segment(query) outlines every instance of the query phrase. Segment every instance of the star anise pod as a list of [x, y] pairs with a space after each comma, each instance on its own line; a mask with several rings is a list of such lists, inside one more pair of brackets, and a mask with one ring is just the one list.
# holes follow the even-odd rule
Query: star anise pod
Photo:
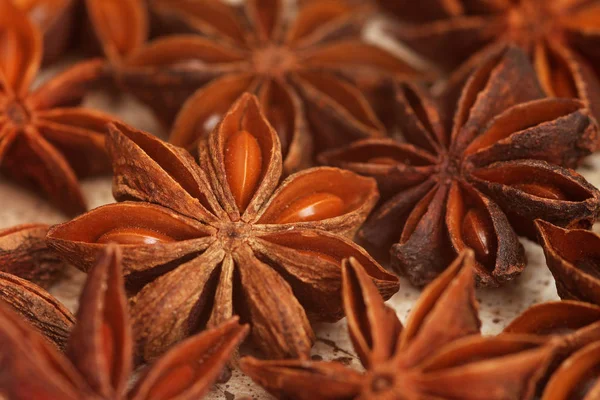
[[49, 249], [46, 245], [45, 239], [49, 226], [42, 224], [26, 224], [0, 230], [0, 271], [12, 274], [25, 279], [36, 283], [44, 287], [50, 286], [60, 275], [64, 269], [66, 264], [54, 251]]
[[110, 171], [104, 147], [106, 124], [113, 119], [99, 112], [72, 106], [79, 102], [89, 87], [105, 73], [102, 60], [92, 60], [77, 64], [34, 90], [29, 90], [40, 66], [41, 52], [41, 37], [39, 32], [23, 12], [14, 7], [10, 0], [0, 0], [0, 170], [8, 177], [33, 186], [46, 194], [49, 199], [65, 213], [76, 214], [85, 211], [86, 207], [78, 182], [78, 178]]
[[590, 231], [580, 229], [566, 230], [543, 221], [536, 221], [540, 242], [543, 246], [547, 264], [554, 277], [559, 296], [563, 299], [570, 299], [588, 302], [600, 305], [600, 236]]
[[147, 39], [149, 28], [146, 0], [85, 0], [86, 12], [90, 22], [92, 32], [110, 62], [114, 64], [118, 64], [142, 45]]
[[269, 119], [277, 129], [283, 149], [285, 172], [295, 171], [312, 161], [314, 144], [319, 148], [347, 143], [354, 139], [380, 135], [384, 129], [359, 87], [367, 82], [378, 82], [390, 74], [413, 76], [417, 74], [413, 68], [386, 51], [364, 41], [359, 35], [365, 18], [364, 13], [339, 1], [323, 0], [301, 8], [294, 19], [288, 19], [280, 0], [253, 0], [245, 2], [243, 12], [219, 0], [154, 0], [151, 4], [157, 18], [187, 33], [157, 39], [133, 54], [121, 72], [124, 85], [155, 110], [162, 120], [171, 122], [184, 102], [197, 88], [202, 87], [185, 104], [174, 125], [170, 138], [171, 143], [191, 149], [200, 138], [206, 136], [239, 96], [247, 91], [257, 94]]
[[451, 266], [424, 290], [404, 329], [393, 309], [386, 306], [358, 261], [351, 259], [345, 262], [343, 268], [343, 296], [349, 332], [356, 351], [366, 370], [363, 374], [335, 362], [315, 362], [302, 360], [280, 361], [263, 361], [247, 357], [241, 360], [242, 370], [271, 393], [282, 399], [458, 399], [464, 400], [529, 399], [553, 352], [553, 348], [540, 339], [529, 335], [502, 335], [495, 337], [484, 337], [479, 335], [480, 324], [474, 286], [473, 272], [474, 260], [473, 253], [468, 250], [460, 254]]
[[198, 399], [209, 390], [213, 382], [218, 378], [229, 359], [249, 330], [238, 324], [237, 318], [233, 318], [217, 328], [199, 334], [184, 341], [149, 367], [131, 390], [127, 390], [132, 372], [132, 341], [121, 267], [121, 255], [117, 245], [111, 245], [91, 270], [81, 296], [77, 320], [68, 343], [66, 356], [58, 352], [27, 324], [4, 305], [0, 306], [0, 347], [2, 351], [2, 368], [0, 372], [0, 389], [8, 398], [17, 400], [44, 399], [52, 400], [99, 399]]
[[17, 7], [26, 12], [28, 16], [36, 25], [43, 35], [44, 57], [44, 63], [48, 63], [56, 60], [63, 54], [70, 44], [72, 36], [75, 30], [75, 21], [77, 0], [11, 0]]
[[578, 351], [568, 358], [552, 376], [546, 387], [541, 400], [595, 400], [600, 398], [600, 340], [587, 346]]
[[443, 109], [418, 86], [402, 83], [396, 84], [396, 105], [391, 111], [396, 115], [403, 134], [401, 138], [366, 139], [324, 154], [321, 161], [377, 178], [383, 202], [362, 229], [361, 235], [370, 243], [379, 246], [392, 244], [391, 252], [394, 268], [416, 285], [423, 285], [443, 271], [449, 259], [466, 247], [474, 249], [476, 256], [476, 274], [481, 285], [495, 286], [514, 278], [525, 267], [525, 256], [516, 234], [535, 237], [533, 221], [540, 218], [562, 226], [589, 228], [600, 210], [600, 193], [579, 174], [562, 166], [573, 167], [594, 149], [598, 134], [594, 120], [579, 100], [545, 98], [525, 54], [517, 48], [509, 47], [498, 56], [487, 60], [468, 80], [452, 113], [455, 119], [445, 118]]
[[[547, 337], [556, 349], [547, 373], [553, 373], [559, 366], [570, 364], [569, 360], [572, 355], [581, 349], [592, 343], [600, 342], [600, 307], [592, 304], [582, 302], [565, 300], [567, 301], [542, 303], [529, 308], [505, 328], [504, 332], [511, 334], [530, 334]], [[538, 391], [543, 391], [543, 385], [539, 385]], [[547, 376], [539, 383], [545, 383]]]
[[506, 43], [513, 43], [523, 48], [531, 59], [543, 88], [548, 96], [579, 98], [590, 108], [596, 117], [600, 117], [600, 85], [595, 67], [600, 60], [597, 48], [600, 42], [600, 2], [596, 0], [429, 0], [423, 2], [408, 0], [378, 0], [382, 7], [402, 22], [391, 27], [391, 32], [402, 42], [446, 70], [451, 70], [464, 62], [462, 69], [466, 71]]
[[185, 150], [123, 125], [111, 126], [108, 146], [114, 169], [113, 194], [120, 203], [100, 207], [70, 222], [53, 227], [48, 235], [49, 245], [85, 269], [107, 242], [117, 242], [125, 248], [124, 268], [129, 284], [135, 289], [143, 288], [132, 299], [133, 324], [141, 355], [146, 359], [154, 357], [170, 345], [187, 336], [203, 325], [214, 326], [237, 313], [252, 326], [255, 342], [272, 357], [307, 357], [314, 339], [308, 317], [333, 322], [343, 316], [339, 293], [341, 286], [341, 259], [353, 256], [362, 262], [387, 299], [398, 290], [398, 279], [380, 267], [363, 249], [350, 240], [378, 199], [375, 180], [336, 168], [322, 167], [298, 172], [280, 183], [282, 160], [278, 136], [262, 114], [257, 98], [246, 93], [233, 106], [199, 151], [200, 166]]
[[0, 300], [9, 305], [24, 318], [28, 320], [32, 325], [52, 343], [62, 351], [66, 346], [67, 340], [75, 320], [71, 313], [56, 299], [52, 295], [42, 288], [24, 279], [18, 277], [9, 273], [0, 272]]

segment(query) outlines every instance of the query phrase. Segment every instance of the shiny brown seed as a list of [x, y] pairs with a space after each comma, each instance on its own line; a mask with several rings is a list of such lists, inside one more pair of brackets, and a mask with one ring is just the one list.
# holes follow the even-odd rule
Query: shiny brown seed
[[190, 386], [195, 377], [195, 370], [190, 364], [183, 364], [172, 369], [160, 379], [156, 385], [151, 389], [152, 398], [156, 400], [162, 400], [171, 399], [180, 394], [184, 390]]
[[535, 183], [537, 184], [518, 184], [513, 186], [517, 189], [523, 191], [534, 196], [548, 199], [553, 200], [566, 200], [567, 196], [558, 188], [547, 184]]
[[286, 223], [315, 221], [333, 217], [342, 214], [344, 207], [344, 201], [339, 197], [331, 193], [317, 192], [299, 198], [290, 204], [280, 215], [276, 222], [282, 224]]
[[97, 243], [105, 244], [112, 242], [124, 245], [149, 245], [158, 243], [173, 242], [174, 239], [166, 235], [150, 230], [142, 228], [117, 228], [103, 234], [97, 239]]
[[381, 164], [384, 165], [395, 165], [399, 163], [398, 161], [390, 157], [373, 157], [368, 160], [367, 163]]
[[489, 261], [490, 257], [493, 257], [492, 248], [494, 239], [492, 230], [487, 220], [487, 217], [483, 211], [472, 207], [465, 215], [462, 226], [462, 234], [464, 243], [475, 251], [477, 259], [484, 261]]
[[228, 183], [239, 210], [243, 212], [249, 203], [254, 193], [262, 173], [262, 151], [256, 138], [247, 131], [238, 131], [230, 137], [227, 141], [225, 152], [225, 170]]

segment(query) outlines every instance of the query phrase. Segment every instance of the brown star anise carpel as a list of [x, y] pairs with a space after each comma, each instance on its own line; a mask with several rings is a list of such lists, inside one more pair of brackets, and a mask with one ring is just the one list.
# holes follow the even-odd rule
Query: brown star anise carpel
[[26, 12], [29, 18], [36, 24], [43, 35], [43, 40], [44, 52], [43, 50], [44, 63], [55, 61], [63, 54], [70, 44], [72, 36], [75, 30], [75, 21], [77, 0], [11, 0], [17, 7]]
[[544, 221], [536, 221], [540, 242], [543, 246], [547, 264], [555, 279], [558, 294], [563, 299], [570, 299], [588, 302], [600, 305], [600, 235], [587, 230], [580, 229], [566, 230]]
[[[538, 386], [538, 393], [544, 392], [544, 399], [568, 400], [583, 399], [583, 394], [579, 397], [564, 397], [564, 389], [574, 390], [577, 385], [581, 389], [585, 388], [585, 381], [581, 375], [577, 376], [577, 371], [585, 365], [572, 365], [574, 356], [577, 360], [579, 352], [596, 343], [600, 343], [600, 307], [592, 304], [582, 302], [566, 300], [567, 301], [544, 303], [532, 306], [512, 322], [503, 332], [511, 334], [531, 334], [547, 337], [549, 341], [555, 348], [555, 352], [545, 377], [540, 382]], [[592, 369], [592, 364], [588, 364], [591, 379], [597, 377], [598, 370]], [[569, 369], [574, 373], [572, 378], [567, 378], [564, 369]], [[561, 376], [561, 383], [556, 382], [555, 375]], [[585, 397], [586, 400], [596, 399], [596, 397]], [[548, 383], [547, 389], [543, 388]]]
[[45, 193], [50, 200], [65, 213], [76, 214], [85, 211], [86, 205], [78, 183], [78, 178], [110, 171], [104, 147], [106, 124], [113, 119], [96, 111], [73, 106], [81, 100], [87, 89], [105, 73], [102, 60], [87, 61], [75, 65], [34, 90], [30, 88], [40, 66], [41, 52], [41, 37], [39, 32], [23, 12], [14, 7], [10, 0], [0, 0], [0, 170], [9, 178], [28, 184]]
[[0, 371], [0, 392], [12, 400], [48, 399], [53, 400], [106, 399], [164, 400], [173, 399], [198, 399], [209, 390], [248, 331], [248, 327], [239, 325], [237, 318], [232, 318], [217, 328], [209, 330], [188, 339], [172, 349], [147, 369], [131, 390], [127, 390], [132, 373], [132, 340], [121, 267], [121, 255], [118, 246], [110, 245], [95, 266], [91, 269], [80, 299], [77, 321], [70, 336], [65, 356], [50, 345], [24, 321], [3, 305], [0, 305], [0, 348], [2, 356], [2, 367]]
[[271, 393], [282, 399], [422, 399], [501, 400], [531, 399], [537, 380], [542, 377], [554, 349], [537, 337], [529, 335], [502, 335], [495, 337], [484, 337], [478, 334], [480, 326], [473, 277], [474, 256], [471, 250], [465, 250], [436, 280], [426, 287], [414, 308], [405, 328], [399, 321], [394, 310], [386, 306], [357, 260], [344, 261], [343, 270], [343, 296], [349, 332], [356, 351], [366, 371], [360, 373], [335, 362], [315, 362], [303, 360], [263, 361], [248, 357], [241, 359], [242, 370]]
[[34, 327], [61, 350], [65, 348], [69, 335], [74, 323], [75, 319], [71, 313], [56, 299], [52, 295], [42, 288], [24, 279], [18, 277], [9, 273], [0, 272], [0, 300], [9, 305], [24, 318], [28, 320]]
[[581, 349], [568, 358], [552, 376], [545, 389], [541, 400], [595, 400], [600, 399], [600, 340]]
[[340, 1], [323, 0], [300, 8], [295, 19], [287, 19], [284, 5], [278, 0], [251, 0], [246, 2], [242, 11], [219, 0], [154, 0], [151, 7], [158, 20], [167, 21], [169, 26], [187, 33], [158, 39], [143, 47], [129, 58], [121, 73], [123, 85], [153, 108], [163, 121], [171, 121], [184, 102], [197, 88], [201, 88], [186, 102], [174, 125], [170, 138], [172, 144], [194, 149], [197, 141], [206, 136], [239, 96], [245, 91], [256, 92], [267, 115], [279, 134], [284, 156], [284, 171], [290, 173], [312, 162], [314, 146], [321, 148], [347, 143], [354, 139], [380, 135], [384, 129], [359, 87], [369, 82], [378, 82], [389, 75], [416, 76], [417, 72], [407, 64], [386, 51], [364, 41], [360, 34], [366, 15], [360, 9], [346, 6]]
[[86, 10], [93, 32], [109, 61], [114, 64], [118, 64], [146, 41], [149, 29], [146, 0], [85, 0]]
[[60, 275], [65, 267], [65, 263], [54, 251], [49, 249], [46, 245], [45, 239], [49, 226], [42, 224], [24, 224], [0, 230], [0, 271], [12, 274], [25, 279], [36, 283], [44, 287], [50, 286]]
[[495, 286], [514, 278], [525, 267], [525, 254], [516, 234], [535, 236], [533, 221], [540, 218], [562, 226], [589, 227], [600, 211], [600, 192], [574, 171], [563, 167], [573, 167], [594, 149], [598, 134], [594, 119], [579, 100], [545, 98], [525, 54], [517, 48], [509, 47], [498, 56], [487, 60], [468, 80], [457, 103], [442, 108], [421, 88], [411, 84], [396, 84], [396, 104], [391, 110], [396, 116], [403, 136], [398, 138], [366, 139], [323, 154], [320, 161], [377, 178], [383, 202], [362, 228], [361, 235], [370, 243], [377, 246], [391, 245], [393, 267], [416, 285], [424, 285], [444, 270], [449, 259], [466, 247], [474, 249], [477, 258], [476, 272], [480, 285]]
[[518, 45], [528, 53], [543, 88], [548, 96], [579, 98], [590, 108], [596, 117], [600, 117], [600, 86], [596, 67], [600, 59], [600, 53], [596, 50], [600, 44], [600, 0], [427, 0], [423, 1], [401, 0], [378, 0], [382, 7], [402, 22], [389, 29], [400, 41], [446, 70], [454, 69], [463, 62], [463, 73], [505, 44], [510, 43]]
[[114, 169], [113, 194], [120, 203], [100, 207], [72, 221], [51, 228], [47, 243], [77, 265], [86, 268], [107, 242], [118, 242], [125, 250], [124, 267], [128, 282], [135, 289], [143, 287], [132, 299], [133, 326], [141, 355], [146, 359], [156, 356], [169, 346], [205, 325], [214, 326], [237, 313], [251, 325], [255, 342], [272, 357], [307, 357], [314, 338], [308, 318], [333, 322], [343, 316], [339, 293], [341, 289], [341, 259], [353, 256], [361, 261], [387, 299], [398, 290], [398, 279], [387, 272], [363, 249], [350, 240], [378, 199], [376, 181], [337, 168], [319, 167], [296, 173], [280, 183], [282, 156], [277, 134], [262, 114], [257, 98], [245, 93], [233, 106], [199, 150], [200, 166], [185, 150], [123, 125], [111, 126], [108, 147]]

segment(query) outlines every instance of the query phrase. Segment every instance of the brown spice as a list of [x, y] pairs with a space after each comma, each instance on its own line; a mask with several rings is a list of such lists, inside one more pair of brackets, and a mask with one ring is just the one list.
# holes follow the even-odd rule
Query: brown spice
[[462, 64], [456, 75], [463, 75], [500, 47], [508, 43], [516, 44], [526, 51], [547, 96], [578, 98], [591, 109], [596, 118], [600, 117], [600, 83], [594, 67], [598, 64], [598, 33], [600, 29], [600, 8], [597, 1], [485, 0], [427, 0], [420, 2], [409, 0], [377, 0], [384, 9], [404, 23], [395, 24], [390, 30], [399, 40], [446, 70], [451, 70]]
[[468, 249], [441, 275], [425, 289], [404, 328], [393, 310], [385, 305], [369, 278], [355, 259], [345, 260], [343, 270], [343, 296], [349, 331], [355, 349], [366, 371], [360, 373], [334, 362], [314, 362], [302, 360], [278, 361], [263, 361], [248, 357], [241, 359], [242, 370], [271, 393], [279, 398], [294, 399], [445, 399], [479, 400], [512, 399], [530, 399], [553, 353], [553, 347], [537, 337], [529, 335], [503, 335], [488, 338], [478, 335], [480, 324], [477, 313], [478, 307], [474, 296], [473, 253]]
[[510, 47], [487, 61], [473, 73], [462, 90], [459, 100], [441, 106], [417, 85], [396, 84], [394, 113], [403, 135], [400, 139], [366, 139], [326, 153], [320, 157], [323, 162], [377, 178], [383, 202], [362, 229], [361, 234], [369, 243], [379, 247], [390, 246], [395, 270], [408, 277], [414, 285], [423, 285], [436, 277], [455, 254], [468, 247], [475, 251], [477, 277], [481, 285], [496, 286], [516, 277], [525, 266], [525, 254], [516, 234], [535, 237], [534, 219], [539, 218], [567, 227], [590, 227], [600, 210], [600, 192], [571, 169], [581, 158], [591, 153], [598, 139], [597, 126], [584, 105], [578, 100], [545, 98], [526, 55], [519, 48]]
[[127, 390], [132, 371], [132, 342], [121, 268], [121, 256], [117, 245], [108, 247], [96, 265], [91, 269], [81, 297], [77, 320], [68, 343], [67, 356], [58, 352], [25, 322], [4, 306], [0, 304], [0, 345], [3, 355], [3, 366], [0, 370], [0, 390], [10, 399], [25, 400], [42, 398], [73, 400], [87, 398], [119, 399], [123, 398], [163, 400], [179, 398], [198, 399], [204, 395], [218, 377], [238, 345], [247, 334], [248, 328], [238, 324], [236, 317], [216, 328], [190, 338], [172, 349], [163, 357], [150, 366], [131, 390]]
[[363, 86], [376, 85], [391, 75], [417, 77], [417, 71], [385, 50], [367, 43], [360, 36], [366, 17], [364, 8], [347, 7], [340, 1], [324, 0], [300, 8], [296, 17], [289, 19], [280, 0], [248, 0], [240, 10], [221, 1], [156, 0], [150, 5], [157, 19], [183, 35], [173, 35], [158, 39], [143, 47], [129, 58], [120, 73], [124, 86], [146, 103], [169, 125], [188, 97], [176, 120], [170, 137], [170, 143], [195, 150], [196, 142], [207, 135], [239, 96], [247, 91], [257, 94], [266, 113], [279, 135], [283, 153], [284, 171], [288, 174], [312, 163], [313, 148], [321, 149], [349, 142], [357, 138], [380, 136], [384, 129], [362, 92]]
[[110, 242], [117, 242], [126, 249], [124, 263], [126, 278], [135, 294], [131, 302], [134, 330], [140, 353], [146, 359], [155, 357], [171, 345], [206, 325], [215, 326], [237, 313], [252, 326], [254, 340], [268, 355], [276, 357], [308, 357], [314, 338], [308, 317], [323, 321], [334, 321], [344, 316], [339, 295], [341, 287], [341, 260], [351, 256], [360, 260], [387, 299], [398, 290], [398, 280], [375, 262], [366, 251], [350, 240], [378, 199], [375, 181], [340, 169], [325, 167], [309, 169], [293, 175], [281, 182], [282, 159], [278, 136], [265, 118], [255, 97], [245, 93], [235, 104], [199, 149], [199, 165], [185, 150], [123, 125], [111, 126], [108, 146], [114, 169], [113, 193], [120, 203], [100, 207], [70, 222], [53, 227], [48, 236], [49, 245], [84, 269], [88, 268], [98, 252]]
[[105, 73], [102, 60], [93, 60], [79, 63], [30, 92], [30, 87], [39, 69], [41, 56], [41, 34], [23, 12], [14, 7], [9, 0], [0, 0], [0, 7], [0, 87], [0, 170], [8, 177], [40, 190], [62, 211], [71, 215], [85, 211], [86, 207], [77, 179], [110, 171], [104, 147], [106, 124], [113, 119], [99, 112], [72, 106], [80, 102], [87, 89]]
[[558, 293], [561, 298], [583, 301], [600, 305], [600, 236], [590, 231], [581, 229], [566, 230], [541, 220], [536, 221], [540, 242], [543, 246], [547, 264], [554, 277]]

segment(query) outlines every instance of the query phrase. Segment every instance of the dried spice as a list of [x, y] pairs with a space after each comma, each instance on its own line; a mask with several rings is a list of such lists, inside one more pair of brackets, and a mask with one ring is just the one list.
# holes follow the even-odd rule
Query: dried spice
[[30, 87], [39, 69], [41, 56], [41, 37], [37, 28], [32, 24], [24, 13], [15, 8], [9, 0], [0, 0], [0, 169], [5, 176], [38, 189], [46, 195], [50, 201], [67, 214], [76, 214], [86, 210], [85, 202], [78, 183], [78, 178], [110, 171], [104, 147], [106, 124], [113, 119], [97, 111], [74, 107], [82, 98], [89, 86], [104, 74], [102, 60], [92, 60], [77, 64], [30, 92]]
[[339, 295], [341, 285], [341, 259], [352, 256], [361, 261], [386, 299], [398, 290], [398, 279], [380, 267], [363, 249], [350, 240], [378, 199], [376, 181], [340, 169], [325, 167], [309, 169], [293, 175], [280, 183], [282, 160], [278, 137], [261, 112], [256, 97], [245, 93], [233, 106], [199, 151], [200, 166], [185, 150], [123, 125], [111, 126], [108, 146], [114, 169], [113, 194], [120, 203], [100, 207], [72, 221], [52, 228], [48, 236], [49, 245], [85, 269], [107, 242], [117, 242], [126, 249], [124, 263], [126, 278], [133, 290], [144, 286], [132, 299], [133, 327], [141, 355], [148, 360], [204, 325], [215, 326], [236, 313], [251, 325], [255, 342], [272, 357], [307, 357], [314, 337], [308, 318], [333, 322], [344, 315]]
[[553, 359], [554, 367], [566, 359], [569, 355], [590, 343], [600, 340], [600, 307], [592, 304], [566, 300], [567, 301], [542, 303], [531, 307], [518, 317], [505, 328], [504, 332], [512, 334], [530, 334], [550, 337], [556, 349]]
[[198, 399], [208, 391], [247, 332], [247, 327], [240, 326], [235, 318], [214, 329], [192, 337], [175, 347], [163, 357], [150, 366], [133, 388], [126, 394], [132, 371], [132, 341], [121, 267], [121, 255], [117, 246], [113, 245], [108, 247], [98, 263], [91, 269], [80, 299], [80, 307], [67, 349], [67, 357], [58, 352], [27, 324], [5, 306], [0, 306], [0, 345], [3, 357], [3, 366], [0, 372], [0, 389], [9, 399], [22, 400], [36, 399], [63, 400], [90, 398], [118, 399], [122, 398], [163, 400], [170, 399]]
[[600, 39], [600, 8], [597, 0], [585, 1], [496, 0], [427, 0], [423, 2], [388, 0], [377, 0], [383, 8], [402, 22], [389, 29], [400, 41], [446, 70], [454, 69], [463, 62], [461, 74], [475, 66], [506, 43], [513, 43], [523, 48], [531, 59], [543, 88], [548, 96], [579, 98], [590, 108], [596, 117], [600, 117], [600, 83], [594, 67], [600, 59], [597, 49]]
[[563, 299], [573, 299], [600, 305], [600, 236], [592, 232], [580, 229], [566, 230], [543, 221], [536, 221], [540, 242], [543, 246], [547, 264], [554, 277], [559, 296]]
[[[561, 226], [574, 227], [590, 227], [599, 212], [600, 192], [568, 167], [573, 167], [594, 149], [598, 134], [594, 120], [579, 100], [545, 98], [524, 52], [510, 46], [497, 57], [487, 60], [468, 80], [456, 105], [440, 106], [419, 87], [409, 84], [396, 84], [396, 104], [392, 111], [402, 129], [403, 137], [362, 140], [322, 155], [321, 161], [377, 178], [383, 202], [362, 229], [361, 235], [374, 246], [391, 245], [392, 261], [396, 271], [407, 276], [414, 285], [423, 285], [436, 277], [447, 265], [447, 260], [466, 247], [472, 248], [477, 256], [476, 272], [480, 285], [495, 286], [514, 278], [525, 267], [525, 256], [516, 234], [535, 237], [534, 220], [540, 218]], [[452, 107], [453, 113], [443, 112]]]
[[585, 347], [572, 355], [565, 362], [555, 373], [547, 385], [541, 400], [594, 400], [600, 398], [600, 342], [596, 342]]
[[335, 362], [285, 361], [263, 361], [248, 357], [241, 359], [242, 370], [271, 393], [282, 399], [360, 399], [422, 398], [475, 400], [514, 399], [531, 399], [537, 381], [543, 374], [553, 352], [553, 347], [532, 335], [502, 335], [495, 337], [478, 336], [480, 323], [477, 313], [478, 307], [475, 297], [473, 273], [474, 259], [472, 251], [468, 250], [459, 255], [452, 265], [424, 290], [404, 329], [393, 310], [385, 305], [368, 276], [356, 260], [345, 261], [343, 268], [343, 295], [350, 336], [366, 372], [360, 373]]
[[65, 348], [69, 335], [74, 323], [74, 318], [70, 312], [56, 299], [50, 294], [42, 288], [28, 281], [8, 273], [0, 272], [0, 298], [4, 303], [9, 305], [24, 318], [28, 320], [37, 330], [53, 343], [61, 350]]
[[323, 0], [301, 8], [293, 20], [287, 19], [280, 0], [253, 0], [245, 2], [243, 12], [218, 0], [154, 0], [151, 5], [158, 20], [184, 34], [157, 39], [133, 54], [121, 72], [123, 85], [153, 108], [163, 121], [171, 122], [186, 99], [199, 89], [185, 104], [174, 125], [170, 138], [171, 143], [194, 150], [198, 139], [206, 136], [239, 96], [247, 91], [256, 93], [280, 137], [284, 158], [284, 170], [288, 173], [307, 166], [312, 160], [314, 146], [320, 149], [349, 142], [354, 139], [381, 135], [384, 128], [358, 86], [375, 85], [391, 74], [414, 77], [418, 72], [386, 51], [365, 42], [360, 35], [365, 18], [364, 8], [347, 7], [340, 1]]
[[25, 279], [36, 283], [44, 287], [50, 286], [60, 275], [67, 264], [54, 251], [49, 249], [46, 245], [45, 239], [49, 226], [42, 224], [26, 224], [0, 230], [0, 271], [12, 274]]
[[75, 21], [77, 0], [11, 0], [13, 4], [25, 12], [32, 21], [39, 29], [43, 35], [43, 49], [44, 63], [56, 61], [67, 49], [71, 41], [71, 38], [75, 30]]
[[146, 0], [85, 0], [87, 14], [95, 37], [101, 46], [105, 54], [111, 63], [118, 64], [142, 45], [147, 39], [149, 28]]

